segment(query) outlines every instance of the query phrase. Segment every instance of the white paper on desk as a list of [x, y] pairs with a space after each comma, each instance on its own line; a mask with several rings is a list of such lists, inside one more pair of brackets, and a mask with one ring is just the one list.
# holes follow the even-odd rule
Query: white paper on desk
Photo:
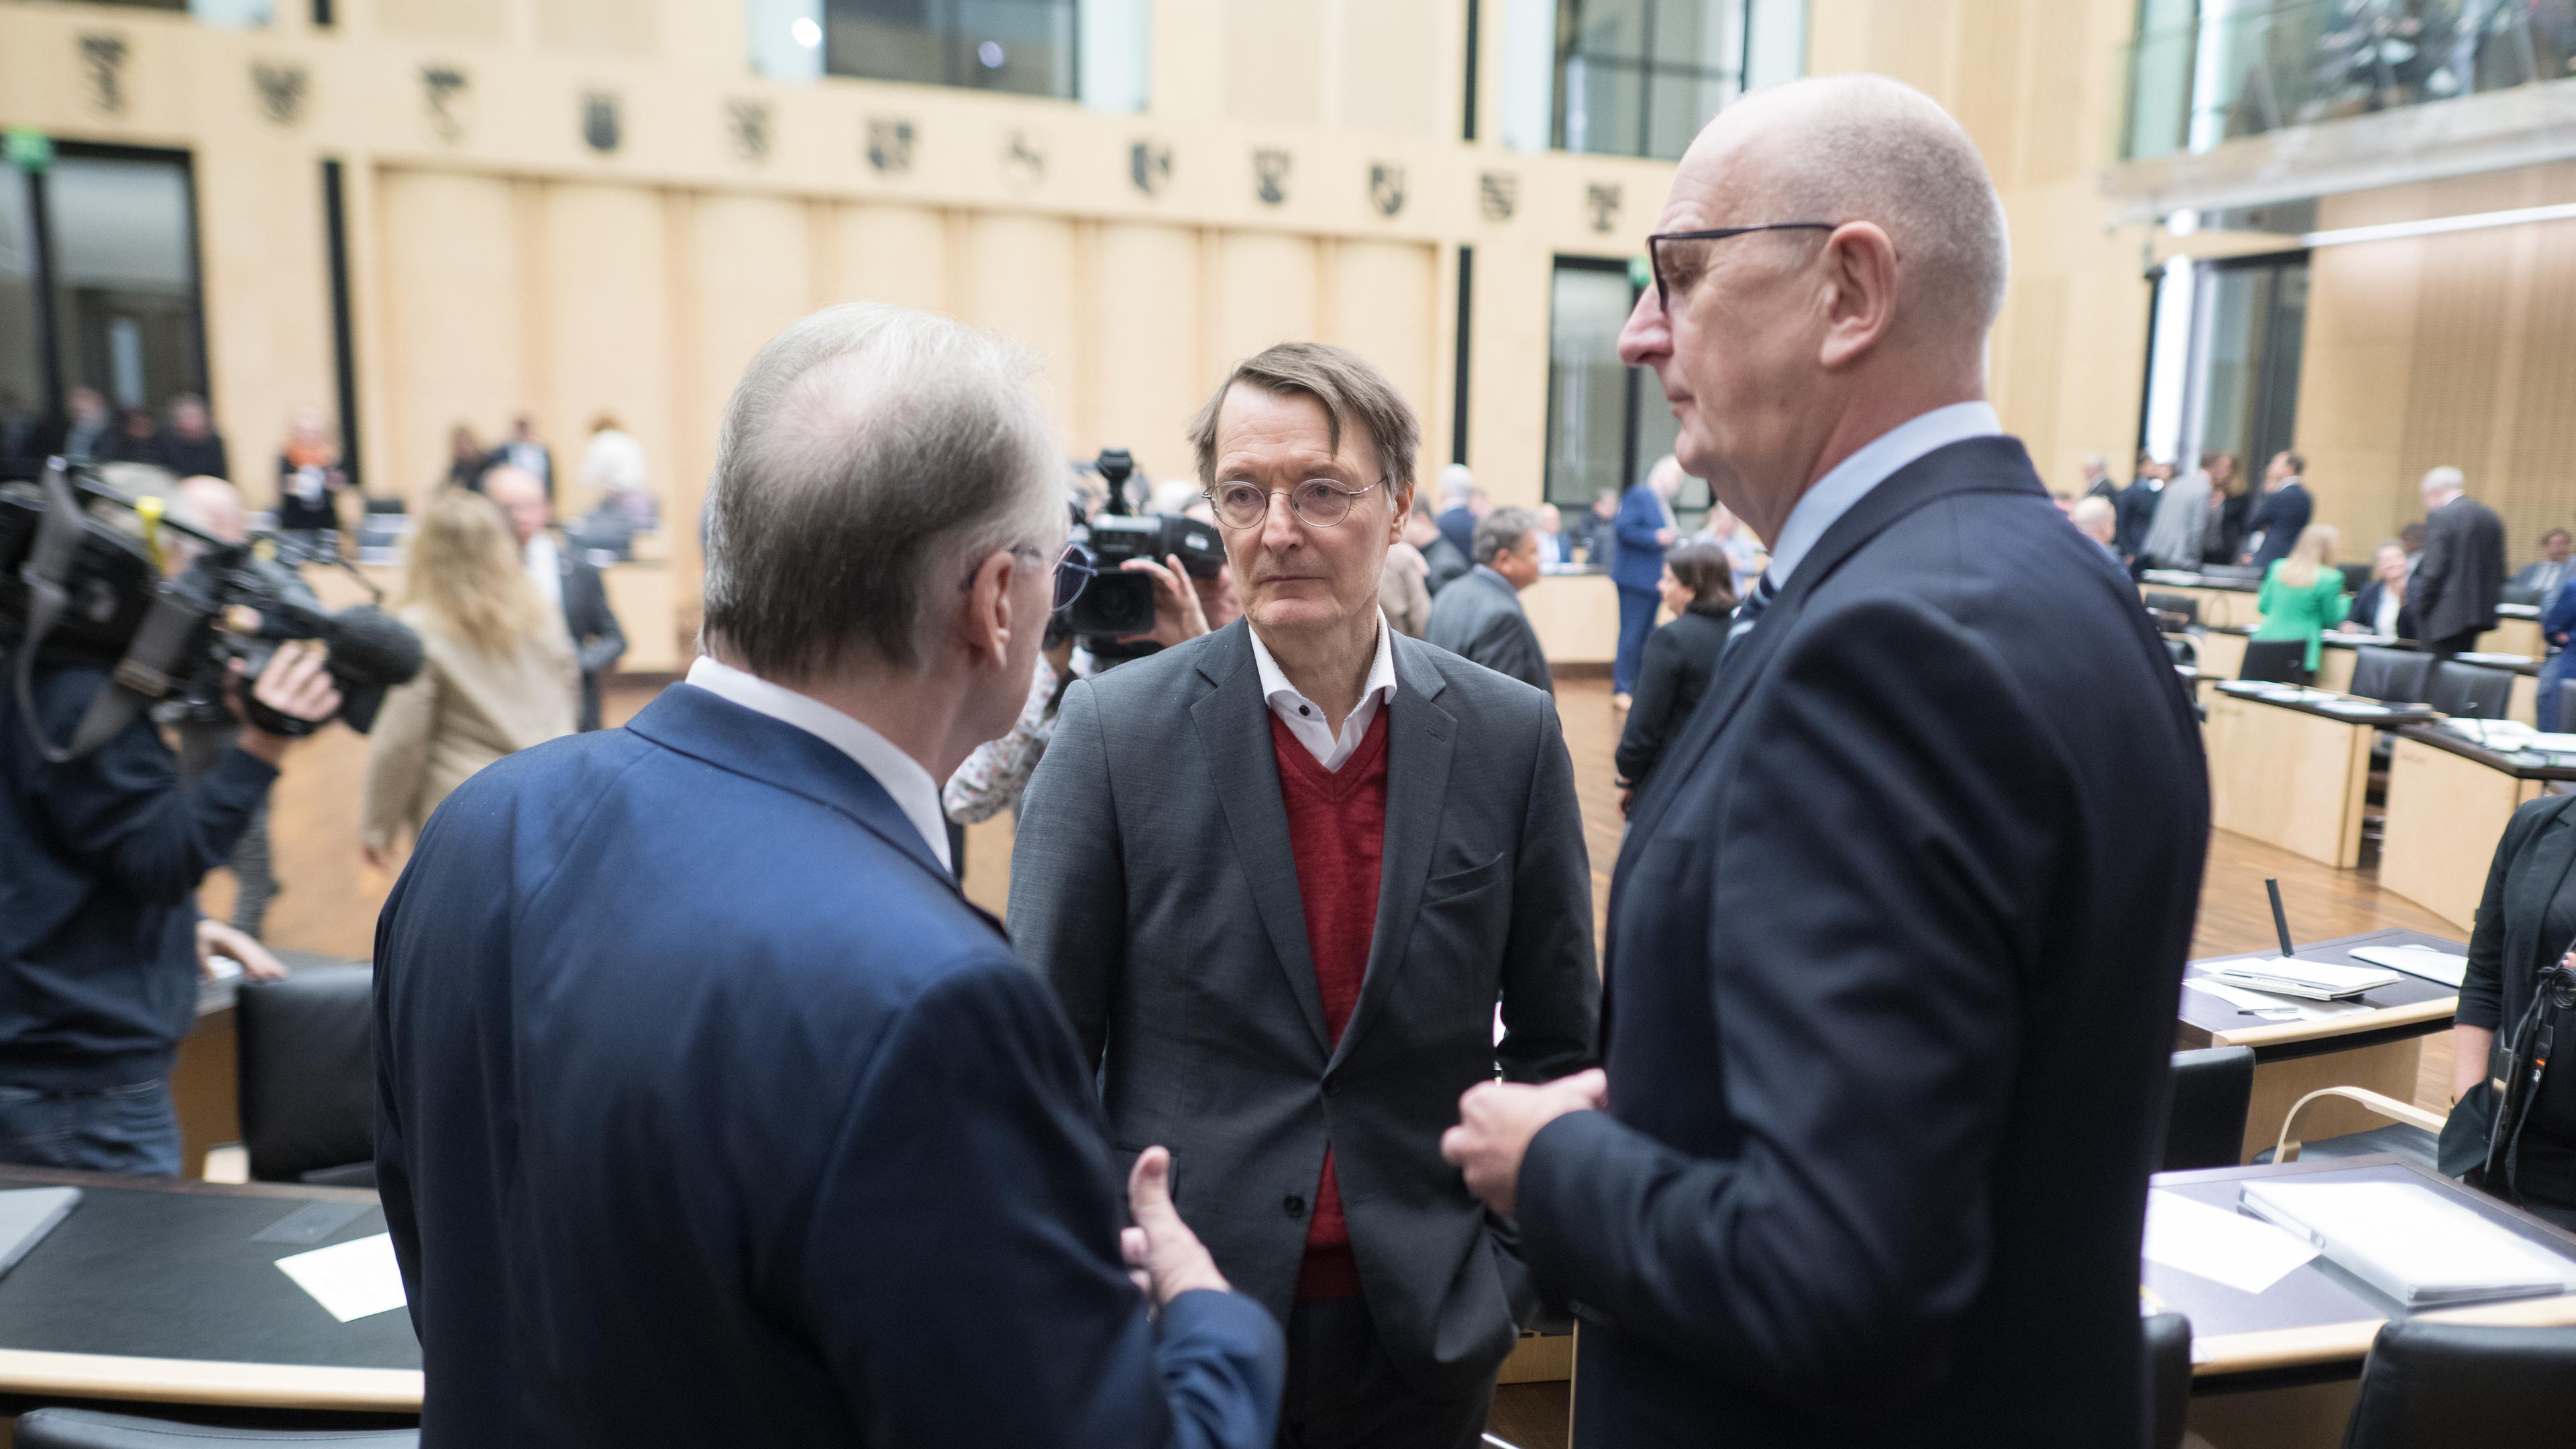
[[2274, 995], [2222, 983], [2206, 977], [2188, 977], [2184, 983], [2186, 987], [2212, 995], [2243, 1011], [2259, 1011], [2267, 1013], [2295, 1011], [2298, 1015], [2286, 1019], [2313, 1020], [2340, 1013], [2325, 1009], [2330, 1004]]
[[377, 1234], [275, 1260], [277, 1266], [341, 1323], [406, 1306], [406, 1298], [389, 1234]]
[[2151, 1190], [2148, 1194], [2142, 1258], [2252, 1294], [2259, 1294], [2319, 1254], [2315, 1247], [2266, 1222], [2167, 1191]]
[[2389, 947], [2354, 947], [2348, 954], [2371, 964], [2459, 988], [2463, 985], [2467, 960], [2464, 955], [2443, 952], [2417, 944]]

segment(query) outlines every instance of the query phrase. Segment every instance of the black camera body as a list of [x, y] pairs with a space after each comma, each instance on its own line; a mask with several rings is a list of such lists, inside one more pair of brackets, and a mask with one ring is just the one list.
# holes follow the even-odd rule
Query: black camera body
[[1123, 637], [1152, 631], [1156, 621], [1153, 579], [1146, 574], [1125, 572], [1122, 565], [1136, 558], [1162, 563], [1177, 555], [1188, 574], [1197, 579], [1215, 579], [1227, 561], [1218, 528], [1198, 519], [1164, 515], [1129, 514], [1124, 489], [1134, 463], [1126, 449], [1110, 448], [1100, 453], [1096, 466], [1110, 493], [1103, 511], [1084, 526], [1077, 539], [1089, 552], [1096, 574], [1068, 611], [1067, 626], [1096, 657], [1130, 657], [1137, 649], [1117, 643]]
[[[360, 731], [369, 728], [387, 690], [416, 676], [424, 659], [418, 635], [371, 605], [332, 613], [294, 570], [302, 555], [285, 539], [226, 542], [166, 518], [157, 528], [193, 540], [202, 551], [180, 577], [164, 581], [152, 547], [83, 506], [101, 502], [144, 514], [145, 506], [98, 481], [92, 471], [53, 461], [42, 486], [0, 485], [0, 658], [8, 659], [28, 728], [36, 730], [29, 685], [34, 669], [80, 667], [106, 671], [113, 680], [67, 749], [39, 739], [49, 757], [64, 759], [86, 753], [140, 706], [181, 699], [193, 718], [229, 719], [224, 697], [231, 665], [238, 660], [253, 681], [283, 641], [319, 640], [329, 647], [328, 668], [344, 700], [338, 717]], [[278, 714], [244, 693], [244, 709], [257, 727], [282, 735], [312, 734], [321, 725]]]

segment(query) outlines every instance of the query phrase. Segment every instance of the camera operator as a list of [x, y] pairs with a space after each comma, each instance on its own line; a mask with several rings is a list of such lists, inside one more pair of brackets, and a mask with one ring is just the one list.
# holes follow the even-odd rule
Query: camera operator
[[[167, 1080], [177, 1042], [194, 1024], [199, 974], [219, 955], [234, 958], [254, 977], [284, 974], [263, 949], [231, 927], [199, 918], [192, 894], [201, 877], [226, 860], [269, 791], [290, 739], [245, 722], [234, 744], [192, 786], [180, 784], [176, 760], [147, 715], [138, 713], [96, 750], [61, 764], [49, 764], [38, 740], [68, 738], [109, 676], [100, 669], [38, 666], [33, 676], [33, 720], [21, 710], [15, 688], [0, 689], [0, 1162], [149, 1174], [180, 1173], [180, 1137]], [[333, 718], [342, 704], [319, 644], [283, 643], [249, 692], [262, 705], [290, 719], [317, 722]], [[226, 699], [240, 713], [239, 665]]]

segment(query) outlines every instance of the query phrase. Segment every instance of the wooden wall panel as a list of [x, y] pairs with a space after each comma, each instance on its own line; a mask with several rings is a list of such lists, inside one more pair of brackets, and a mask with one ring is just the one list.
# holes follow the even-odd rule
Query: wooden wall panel
[[576, 55], [650, 56], [660, 48], [657, 6], [637, 0], [534, 0], [537, 40], [548, 49]]
[[1312, 340], [1321, 336], [1317, 247], [1313, 238], [1270, 232], [1223, 232], [1216, 236], [1211, 345], [1214, 367], [1219, 371], [1282, 340]]
[[2548, 527], [2576, 524], [2576, 234], [2565, 228], [2520, 228], [2529, 235], [2528, 290], [2524, 304], [2516, 309], [2525, 349], [2517, 385], [2517, 405], [2496, 488], [2480, 493], [2509, 520], [2509, 554], [2518, 559], [2537, 552], [2537, 535]]
[[673, 355], [669, 310], [662, 303], [674, 287], [662, 221], [663, 195], [650, 187], [571, 183], [546, 187], [544, 239], [549, 347], [546, 363], [548, 405], [539, 420], [541, 434], [554, 442], [560, 511], [569, 517], [596, 501], [576, 486], [581, 451], [595, 416], [609, 414], [644, 445], [654, 486], [668, 512], [674, 447], [668, 406]]
[[945, 215], [931, 208], [889, 204], [847, 203], [837, 205], [837, 253], [832, 261], [828, 301], [871, 300], [940, 313], [953, 312]]
[[1387, 242], [1344, 242], [1332, 248], [1333, 281], [1324, 339], [1357, 352], [1380, 369], [1412, 405], [1423, 428], [1423, 448], [1414, 460], [1416, 471], [1447, 456], [1448, 438], [1434, 435], [1435, 396], [1433, 372], [1440, 349], [1434, 333], [1439, 310], [1436, 295], [1437, 257], [1427, 246]]
[[1047, 397], [1061, 447], [1079, 453], [1096, 447], [1079, 412], [1083, 356], [1078, 341], [1075, 224], [1061, 218], [1005, 213], [973, 216], [963, 223], [965, 241], [958, 287], [961, 320], [1009, 336], [1032, 350], [1041, 364], [1039, 383]]
[[[318, 165], [289, 148], [224, 150], [197, 157], [195, 178], [211, 398], [218, 428], [228, 440], [234, 480], [253, 507], [269, 507], [276, 497], [273, 450], [283, 441], [288, 416], [300, 407], [317, 407], [329, 418], [337, 411]], [[0, 312], [0, 335], [19, 325], [32, 337], [33, 317], [13, 320]]]
[[510, 0], [374, 0], [370, 7], [374, 27], [386, 34], [407, 38], [472, 40], [497, 43], [507, 37]]
[[[2442, 264], [2426, 268], [2410, 369], [2398, 482], [2403, 489], [2432, 467], [2447, 464], [2462, 467], [2479, 497], [2492, 499], [2494, 480], [2486, 465], [2492, 442], [2506, 319], [2512, 239], [2508, 232], [2492, 231], [2444, 238]], [[2409, 502], [2401, 490], [2400, 508]]]
[[2095, 49], [2109, 50], [2116, 42], [2113, 36], [2096, 31], [2092, 23], [2100, 8], [2067, 0], [2032, 0], [2034, 36], [2032, 62], [2024, 72], [2026, 97], [2019, 178], [2023, 184], [2047, 186], [2079, 180], [2089, 164], [2111, 152], [2110, 130], [2124, 107], [2111, 90], [2080, 83], [2096, 59]]
[[1997, 0], [1981, 7], [1977, 36], [1957, 48], [1956, 98], [1951, 103], [1953, 113], [1977, 144], [1998, 186], [2010, 186], [2017, 179], [2024, 132], [2019, 117], [2025, 100], [2025, 43], [2028, 0]]
[[682, 315], [675, 318], [674, 408], [682, 419], [676, 428], [670, 491], [674, 556], [695, 560], [696, 530], [723, 410], [749, 359], [789, 323], [815, 309], [822, 300], [813, 295], [813, 232], [806, 204], [792, 199], [738, 193], [700, 193], [673, 198], [678, 204], [668, 209], [679, 295], [686, 300]]
[[1089, 292], [1096, 300], [1093, 325], [1082, 340], [1082, 366], [1092, 378], [1093, 417], [1089, 431], [1098, 446], [1127, 446], [1147, 477], [1158, 480], [1189, 475], [1194, 467], [1186, 440], [1186, 423], [1214, 386], [1219, 371], [1202, 353], [1205, 328], [1201, 312], [1201, 236], [1195, 229], [1141, 224], [1103, 224], [1096, 235]]
[[2022, 438], [2040, 467], [2044, 480], [2057, 489], [2071, 486], [2072, 479], [2058, 472], [2060, 407], [2066, 382], [2065, 361], [2069, 279], [2061, 274], [2026, 279], [2017, 290], [2011, 324], [2008, 375], [1994, 391], [2006, 429]]
[[[1339, 104], [1341, 125], [1358, 132], [1428, 137], [1459, 124], [1454, 87], [1424, 73], [1423, 57], [1438, 53], [1442, 19], [1437, 7], [1455, 0], [1338, 0], [1341, 6], [1339, 33]], [[1503, 24], [1498, 13], [1489, 18], [1487, 34], [1499, 36]], [[1487, 42], [1490, 55], [1499, 54], [1499, 39]], [[1276, 7], [1281, 10], [1322, 9], [1313, 5]]]
[[1248, 125], [1314, 127], [1322, 122], [1326, 5], [1311, 3], [1281, 4], [1276, 0], [1223, 0], [1223, 96], [1226, 120]]
[[491, 441], [527, 397], [519, 314], [521, 281], [512, 185], [507, 179], [432, 171], [388, 170], [378, 182], [388, 380], [393, 437], [373, 442], [373, 488], [381, 494], [420, 496], [444, 480], [450, 428], [461, 422]]

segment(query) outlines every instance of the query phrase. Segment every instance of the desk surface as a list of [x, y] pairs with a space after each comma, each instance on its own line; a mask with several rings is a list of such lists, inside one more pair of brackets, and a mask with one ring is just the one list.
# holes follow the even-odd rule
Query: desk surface
[[[2195, 1386], [2208, 1389], [2247, 1375], [2291, 1375], [2307, 1380], [2356, 1376], [2379, 1327], [2409, 1310], [2319, 1256], [2257, 1295], [2155, 1263], [2141, 1262], [2142, 1283], [2166, 1308], [2192, 1319]], [[2392, 1181], [2427, 1185], [2557, 1255], [2576, 1261], [2576, 1236], [2391, 1155], [2157, 1174], [2152, 1186], [2235, 1212], [2242, 1182], [2255, 1178], [2317, 1174], [2348, 1181]], [[2426, 1310], [2424, 1316], [2445, 1321], [2538, 1325], [2576, 1324], [2576, 1294]]]
[[[398, 1309], [341, 1324], [273, 1264], [279, 1258], [385, 1231], [384, 1217], [373, 1192], [276, 1184], [232, 1185], [0, 1166], [0, 1188], [68, 1184], [83, 1189], [82, 1201], [0, 1281], [0, 1394], [418, 1414], [422, 1394], [421, 1353], [407, 1313]], [[254, 1241], [254, 1237], [315, 1204], [337, 1205], [352, 1212], [345, 1221], [298, 1241]]]
[[2543, 781], [2576, 781], [2576, 766], [2548, 763], [2567, 756], [2532, 752], [2506, 752], [2479, 745], [2447, 729], [2425, 724], [2402, 728], [2399, 732], [2402, 737], [2473, 761], [2517, 779]]
[[[2316, 1019], [2276, 1022], [2250, 1016], [2216, 996], [2186, 987], [2179, 992], [2181, 1025], [2213, 1046], [2240, 1045], [2254, 1048], [2259, 1059], [2276, 1060], [2352, 1048], [2364, 1034], [2375, 1040], [2395, 1040], [2434, 1032], [2450, 1027], [2457, 1005], [2457, 990], [2437, 981], [2405, 976], [2396, 984], [2371, 991], [2352, 1001], [2296, 1003], [2326, 1013]], [[2459, 955], [2467, 952], [2464, 942], [2421, 932], [2391, 928], [2327, 941], [2299, 943], [2298, 959], [2330, 964], [2371, 967], [2350, 954], [2353, 947], [2421, 945]], [[2278, 950], [2260, 950], [2190, 962], [2185, 977], [2200, 975], [2225, 962], [2277, 957]]]
[[2333, 701], [2317, 701], [2309, 697], [2332, 692], [2274, 683], [2250, 681], [2227, 681], [2216, 687], [2229, 696], [2311, 715], [2349, 725], [2379, 729], [2435, 721], [2443, 716], [2421, 705], [2391, 704], [2358, 696], [2336, 695]]
[[2141, 587], [2159, 587], [2171, 589], [2195, 589], [2242, 593], [2259, 593], [2261, 580], [2229, 576], [2214, 576], [2165, 570], [2150, 569], [2142, 572], [2139, 581]]

